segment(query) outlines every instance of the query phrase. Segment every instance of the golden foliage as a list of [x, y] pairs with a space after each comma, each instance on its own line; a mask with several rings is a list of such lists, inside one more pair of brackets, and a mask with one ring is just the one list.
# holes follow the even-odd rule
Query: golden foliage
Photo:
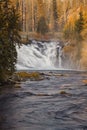
[[[79, 13], [82, 12], [84, 21], [84, 25], [83, 28], [84, 28], [82, 32], [81, 33], [82, 37], [85, 39], [87, 35], [87, 5], [83, 6], [85, 5], [80, 5], [78, 8], [74, 8], [69, 10], [67, 17], [67, 21], [64, 27], [64, 31], [70, 30], [67, 32], [71, 32], [74, 31], [76, 19], [77, 21], [79, 18]], [[70, 38], [71, 38], [71, 37], [70, 36]]]

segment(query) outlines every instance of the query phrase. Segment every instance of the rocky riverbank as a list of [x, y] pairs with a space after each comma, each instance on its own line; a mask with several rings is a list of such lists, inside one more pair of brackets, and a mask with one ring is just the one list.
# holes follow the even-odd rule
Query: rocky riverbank
[[45, 79], [46, 78], [47, 78], [45, 74], [44, 73], [34, 72], [24, 72], [20, 71], [22, 72], [16, 72], [10, 77], [5, 81], [1, 82], [0, 83], [0, 88], [3, 88], [3, 86], [6, 87], [4, 86], [9, 87], [20, 87], [20, 82], [27, 81], [25, 80], [36, 81], [40, 81]]

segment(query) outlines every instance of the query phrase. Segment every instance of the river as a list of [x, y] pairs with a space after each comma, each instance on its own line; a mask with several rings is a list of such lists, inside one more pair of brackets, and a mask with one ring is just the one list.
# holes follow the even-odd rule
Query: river
[[12, 88], [6, 87], [1, 90], [0, 95], [0, 130], [87, 130], [87, 84], [82, 81], [87, 79], [87, 72], [79, 71], [69, 71], [61, 70], [59, 71], [41, 71], [39, 72], [44, 73], [45, 77], [44, 80], [38, 81], [31, 81], [29, 80], [20, 82], [20, 84], [21, 88]]

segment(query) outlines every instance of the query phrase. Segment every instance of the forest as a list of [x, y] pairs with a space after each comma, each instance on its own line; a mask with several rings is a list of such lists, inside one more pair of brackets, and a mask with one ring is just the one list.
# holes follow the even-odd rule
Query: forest
[[[83, 37], [85, 37], [86, 33], [86, 22], [87, 12], [86, 14], [87, 1], [85, 0], [23, 0], [18, 0], [16, 4], [17, 6], [17, 10], [19, 11], [21, 18], [20, 16], [20, 21], [22, 29], [22, 31], [27, 33], [28, 34], [30, 32], [39, 32], [43, 34], [43, 29], [45, 34], [45, 32], [63, 32], [66, 39], [67, 37], [70, 38], [71, 38], [70, 35], [72, 36], [73, 33], [77, 31], [78, 33], [82, 33]], [[80, 27], [79, 23], [82, 26], [81, 29], [76, 29]], [[82, 20], [80, 23], [78, 22], [79, 19]], [[44, 25], [44, 28], [41, 28], [41, 25]], [[82, 32], [83, 30], [84, 27], [84, 32]], [[82, 17], [81, 19], [79, 18]], [[46, 29], [45, 27], [46, 25]]]

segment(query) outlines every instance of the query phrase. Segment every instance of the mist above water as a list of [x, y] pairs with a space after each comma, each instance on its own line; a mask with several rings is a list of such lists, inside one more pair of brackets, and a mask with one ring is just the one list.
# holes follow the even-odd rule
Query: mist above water
[[29, 70], [49, 70], [62, 69], [62, 57], [61, 59], [62, 53], [62, 48], [59, 43], [60, 42], [41, 42], [33, 40], [31, 43], [32, 44], [22, 45], [19, 49], [17, 46], [17, 52], [18, 56], [17, 60], [17, 64], [16, 66], [17, 70], [26, 70], [24, 69]]

